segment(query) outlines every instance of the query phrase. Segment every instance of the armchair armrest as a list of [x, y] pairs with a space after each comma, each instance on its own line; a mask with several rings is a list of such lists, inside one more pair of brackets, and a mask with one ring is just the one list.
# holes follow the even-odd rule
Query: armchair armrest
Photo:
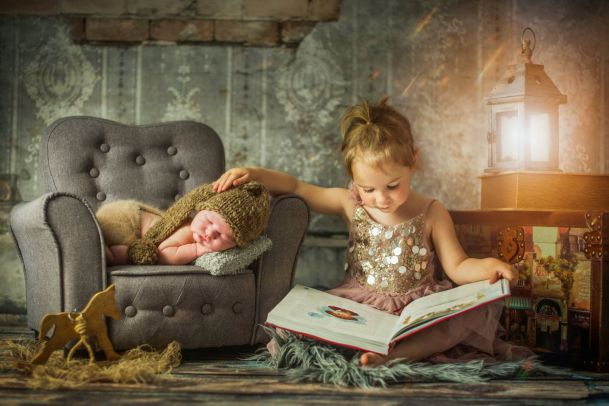
[[102, 236], [93, 212], [85, 200], [72, 194], [58, 192], [46, 194], [30, 202], [18, 204], [11, 211], [9, 221], [10, 232], [15, 242], [25, 272], [27, 318], [29, 327], [37, 331], [41, 319], [46, 313], [66, 311], [80, 310], [94, 293], [103, 289], [106, 283], [105, 272], [105, 261]]
[[273, 247], [258, 260], [258, 266], [256, 272], [256, 315], [251, 344], [263, 342], [269, 339], [258, 324], [264, 323], [269, 312], [288, 292], [292, 287], [298, 252], [308, 227], [310, 215], [309, 207], [301, 197], [292, 194], [273, 197], [271, 201], [271, 211], [266, 233], [273, 243]]

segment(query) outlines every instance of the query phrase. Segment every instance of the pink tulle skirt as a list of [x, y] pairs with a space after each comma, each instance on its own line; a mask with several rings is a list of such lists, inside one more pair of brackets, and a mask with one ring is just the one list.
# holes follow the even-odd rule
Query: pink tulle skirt
[[[499, 321], [503, 305], [499, 302], [472, 310], [430, 327], [425, 331], [417, 334], [425, 333], [428, 339], [424, 343], [432, 355], [427, 360], [433, 362], [445, 362], [466, 361], [474, 359], [482, 359], [490, 361], [499, 360], [512, 360], [521, 359], [534, 355], [530, 349], [510, 343], [498, 338], [498, 334], [502, 331]], [[381, 310], [397, 314], [409, 303], [417, 298], [433, 293], [452, 288], [449, 281], [445, 280], [412, 290], [405, 294], [385, 294], [363, 287], [353, 278], [347, 277], [340, 286], [326, 292], [366, 304]]]

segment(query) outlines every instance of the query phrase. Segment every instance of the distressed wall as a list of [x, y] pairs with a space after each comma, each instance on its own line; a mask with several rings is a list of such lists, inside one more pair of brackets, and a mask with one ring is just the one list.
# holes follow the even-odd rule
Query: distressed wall
[[[484, 99], [509, 62], [514, 62], [522, 29], [528, 25], [536, 31], [538, 43], [533, 60], [544, 65], [547, 73], [570, 101], [560, 109], [560, 168], [566, 172], [609, 173], [609, 43], [609, 6], [602, 1], [453, 0], [449, 1], [343, 0], [339, 21], [318, 23], [296, 50], [283, 47], [254, 48], [232, 45], [143, 45], [127, 47], [73, 44], [65, 24], [52, 17], [0, 17], [0, 140], [0, 313], [24, 312], [24, 284], [20, 265], [4, 223], [9, 208], [20, 200], [30, 200], [39, 196], [37, 159], [39, 138], [44, 128], [57, 118], [75, 114], [98, 116], [136, 125], [178, 119], [201, 120], [217, 130], [225, 143], [228, 165], [262, 165], [280, 169], [320, 185], [346, 185], [347, 179], [340, 165], [338, 120], [345, 107], [361, 98], [376, 99], [389, 94], [391, 103], [411, 119], [423, 162], [413, 184], [418, 191], [436, 197], [451, 209], [476, 209], [479, 205], [479, 176], [486, 165], [486, 114]], [[335, 218], [314, 216], [310, 236], [301, 252], [296, 282], [327, 287], [341, 278], [343, 251], [340, 236], [344, 236], [344, 226]]]

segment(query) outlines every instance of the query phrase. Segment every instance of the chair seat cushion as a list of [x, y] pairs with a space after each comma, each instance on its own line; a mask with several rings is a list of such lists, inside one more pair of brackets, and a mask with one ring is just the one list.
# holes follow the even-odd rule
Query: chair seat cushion
[[108, 269], [110, 282], [116, 285], [116, 302], [122, 314], [120, 320], [109, 320], [110, 339], [116, 349], [128, 349], [143, 344], [148, 344], [161, 349], [173, 340], [178, 341], [183, 348], [187, 349], [249, 344], [255, 319], [255, 277], [251, 270], [239, 274], [227, 276], [214, 276], [197, 266], [117, 266]]
[[271, 240], [265, 236], [261, 236], [254, 240], [250, 244], [243, 248], [238, 247], [223, 251], [209, 253], [199, 257], [194, 261], [194, 265], [198, 266], [208, 271], [213, 275], [229, 275], [238, 273], [247, 272], [247, 266], [249, 265], [272, 246]]

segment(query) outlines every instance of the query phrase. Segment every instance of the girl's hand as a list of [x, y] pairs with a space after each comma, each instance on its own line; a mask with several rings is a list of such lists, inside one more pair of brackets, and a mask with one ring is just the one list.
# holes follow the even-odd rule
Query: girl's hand
[[250, 180], [252, 180], [252, 174], [250, 168], [232, 168], [220, 176], [217, 180], [212, 183], [212, 189], [216, 192], [222, 192], [227, 190], [235, 186], [245, 183]]
[[518, 275], [514, 268], [509, 264], [499, 260], [495, 258], [486, 258], [484, 264], [489, 283], [493, 283], [502, 278], [506, 279], [511, 282], [514, 282], [517, 278]]

